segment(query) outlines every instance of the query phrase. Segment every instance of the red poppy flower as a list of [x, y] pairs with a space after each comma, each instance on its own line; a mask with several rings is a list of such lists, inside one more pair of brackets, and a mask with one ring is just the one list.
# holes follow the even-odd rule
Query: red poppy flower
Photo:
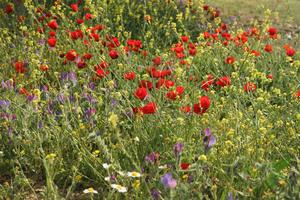
[[113, 50], [112, 50], [109, 52], [109, 56], [113, 59], [117, 59], [119, 56], [117, 51]]
[[189, 53], [191, 56], [195, 56], [197, 52], [197, 50], [195, 49], [189, 49]]
[[296, 97], [300, 98], [300, 91], [299, 89], [296, 93]]
[[156, 102], [151, 102], [149, 103], [143, 107], [141, 109], [142, 113], [145, 114], [152, 114], [156, 112], [157, 108], [156, 104], [154, 103]]
[[52, 37], [54, 38], [49, 38], [48, 41], [48, 45], [51, 47], [55, 47], [56, 43], [56, 38]]
[[100, 68], [96, 70], [96, 75], [100, 78], [102, 78], [109, 74], [109, 72], [108, 71], [104, 71], [104, 70]]
[[83, 19], [77, 19], [76, 22], [77, 24], [81, 24], [85, 22], [84, 21]]
[[220, 78], [219, 79], [216, 83], [218, 85], [222, 87], [227, 86], [231, 84], [231, 81], [229, 77], [228, 76], [224, 76]]
[[155, 65], [160, 65], [162, 62], [160, 57], [158, 55], [157, 57], [153, 59], [154, 66]]
[[170, 80], [166, 80], [168, 81], [165, 81], [165, 86], [168, 88], [172, 87], [173, 85], [174, 87], [174, 82]]
[[232, 56], [230, 56], [226, 58], [226, 63], [229, 64], [233, 64], [235, 62], [235, 58]]
[[9, 14], [13, 12], [14, 10], [14, 8], [12, 4], [7, 4], [5, 9], [5, 13]]
[[209, 97], [205, 96], [202, 97], [201, 96], [199, 102], [200, 100], [200, 106], [204, 109], [208, 109], [210, 106], [210, 101]]
[[75, 12], [79, 11], [78, 10], [78, 4], [74, 3], [70, 5], [71, 9]]
[[269, 79], [273, 79], [273, 75], [272, 74], [268, 74], [267, 77]]
[[52, 20], [49, 22], [48, 23], [48, 27], [54, 30], [56, 30], [58, 28], [58, 24], [57, 24], [56, 20], [52, 19], [54, 20]]
[[184, 92], [184, 87], [180, 86], [178, 86], [177, 85], [176, 90], [177, 95], [181, 96]]
[[144, 100], [148, 94], [147, 91], [147, 89], [143, 87], [142, 87], [140, 88], [139, 88], [135, 91], [134, 96], [139, 99], [142, 100]]
[[170, 91], [166, 93], [166, 97], [169, 99], [174, 100], [176, 100], [177, 95], [175, 91]]
[[133, 72], [128, 72], [124, 74], [124, 78], [127, 80], [134, 80], [135, 78], [135, 73]]
[[251, 92], [255, 90], [256, 90], [257, 86], [253, 83], [251, 82], [249, 82], [245, 84], [244, 87], [244, 91], [247, 92]]
[[277, 34], [277, 29], [273, 27], [270, 27], [268, 30], [268, 31], [271, 36]]
[[85, 14], [85, 19], [88, 20], [92, 19], [93, 17], [94, 16], [90, 13], [86, 13], [88, 14]]
[[272, 45], [268, 44], [266, 45], [265, 46], [264, 50], [269, 53], [271, 53], [273, 50]]
[[187, 43], [189, 39], [189, 37], [187, 36], [181, 36], [181, 40], [185, 43]]
[[77, 56], [77, 54], [75, 50], [70, 50], [65, 54], [67, 55], [65, 55], [67, 60], [72, 61], [74, 61]]
[[201, 87], [203, 90], [208, 91], [211, 85], [213, 85], [214, 81], [213, 79], [206, 81], [202, 81]]
[[257, 50], [252, 50], [251, 53], [252, 54], [257, 57], [260, 56], [260, 52], [256, 51]]
[[199, 102], [198, 104], [194, 104], [194, 112], [197, 114], [202, 114], [206, 112], [210, 106], [210, 101], [209, 97], [205, 96], [201, 97], [200, 96]]
[[15, 65], [15, 69], [17, 73], [25, 73], [26, 70], [25, 67], [24, 63], [21, 61], [17, 61], [16, 63], [15, 61], [14, 67]]
[[295, 55], [296, 51], [291, 47], [290, 47], [286, 49], [286, 55], [290, 57], [293, 57]]
[[187, 170], [189, 168], [190, 164], [188, 163], [182, 162], [180, 166], [182, 170]]

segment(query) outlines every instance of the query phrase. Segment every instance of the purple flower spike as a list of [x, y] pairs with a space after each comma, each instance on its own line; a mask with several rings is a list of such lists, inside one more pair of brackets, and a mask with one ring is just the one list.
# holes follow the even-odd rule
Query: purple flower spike
[[177, 157], [182, 153], [184, 145], [182, 143], [178, 143], [176, 144], [175, 144], [173, 149], [174, 151], [175, 156]]
[[153, 152], [151, 153], [145, 157], [145, 161], [150, 163], [153, 164], [158, 161], [159, 157], [159, 153]]
[[165, 174], [165, 175], [161, 177], [161, 181], [165, 187], [173, 189], [174, 188], [177, 186], [177, 183], [175, 179], [173, 178], [171, 173], [169, 173]]
[[160, 195], [160, 193], [157, 189], [153, 188], [151, 190], [151, 195], [153, 199], [159, 199]]
[[205, 147], [205, 151], [208, 151], [216, 142], [216, 137], [213, 135], [212, 134], [210, 129], [208, 128], [206, 128], [204, 132], [205, 134], [203, 141], [204, 147]]

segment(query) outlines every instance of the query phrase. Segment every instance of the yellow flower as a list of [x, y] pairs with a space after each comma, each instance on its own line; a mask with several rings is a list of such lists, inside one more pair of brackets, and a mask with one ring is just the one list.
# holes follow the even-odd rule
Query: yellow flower
[[138, 188], [139, 190], [140, 184], [140, 180], [135, 180], [132, 185], [133, 188], [137, 190]]
[[113, 129], [114, 127], [114, 130], [117, 126], [118, 120], [118, 116], [116, 114], [112, 113], [111, 113], [108, 119], [109, 122]]
[[206, 155], [202, 154], [203, 155], [200, 155], [198, 159], [202, 161], [207, 161], [207, 159]]

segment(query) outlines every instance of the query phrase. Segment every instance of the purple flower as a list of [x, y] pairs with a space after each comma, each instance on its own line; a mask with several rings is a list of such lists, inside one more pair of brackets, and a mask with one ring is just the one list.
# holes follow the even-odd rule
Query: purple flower
[[3, 89], [13, 89], [13, 81], [11, 80], [5, 80], [7, 81], [2, 80], [1, 85]]
[[88, 87], [92, 90], [96, 89], [95, 88], [95, 83], [93, 82], [89, 82]]
[[90, 108], [86, 110], [84, 114], [87, 119], [91, 117], [96, 113], [96, 109], [94, 108]]
[[153, 164], [159, 159], [159, 153], [155, 152], [153, 152], [151, 153], [145, 157], [145, 161], [150, 163]]
[[160, 195], [160, 193], [157, 189], [153, 188], [151, 190], [151, 195], [153, 199], [159, 199]]
[[61, 80], [66, 81], [70, 81], [74, 84], [72, 85], [76, 85], [77, 81], [77, 78], [76, 73], [71, 71], [72, 72], [62, 72], [61, 75]]
[[37, 98], [33, 93], [32, 95], [28, 95], [27, 97], [27, 101], [32, 102], [32, 101], [37, 99]]
[[176, 187], [177, 183], [175, 179], [173, 178], [171, 173], [169, 173], [165, 174], [165, 175], [161, 177], [161, 181], [165, 187], [170, 188], [171, 188], [171, 189]]
[[176, 143], [173, 148], [174, 153], [177, 158], [181, 153], [182, 153], [184, 145], [181, 143]]
[[203, 144], [206, 152], [216, 143], [216, 137], [213, 135], [212, 134], [210, 129], [208, 128], [206, 128], [204, 132]]
[[0, 108], [5, 109], [7, 109], [10, 105], [10, 101], [6, 100], [0, 100]]

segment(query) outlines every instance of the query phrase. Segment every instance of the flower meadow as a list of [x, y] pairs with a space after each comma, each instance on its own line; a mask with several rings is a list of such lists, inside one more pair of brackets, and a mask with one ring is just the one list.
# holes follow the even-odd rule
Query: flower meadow
[[49, 1], [16, 0], [12, 1], [2, 0], [0, 4], [0, 57], [0, 195], [1, 199], [205, 199], [300, 199], [300, 56], [296, 48], [285, 39], [285, 34], [272, 25], [273, 13], [266, 9], [263, 22], [254, 21], [244, 27], [238, 27], [229, 21], [223, 20], [220, 10], [203, 1], [136, 0], [104, 1], [63, 0]]

